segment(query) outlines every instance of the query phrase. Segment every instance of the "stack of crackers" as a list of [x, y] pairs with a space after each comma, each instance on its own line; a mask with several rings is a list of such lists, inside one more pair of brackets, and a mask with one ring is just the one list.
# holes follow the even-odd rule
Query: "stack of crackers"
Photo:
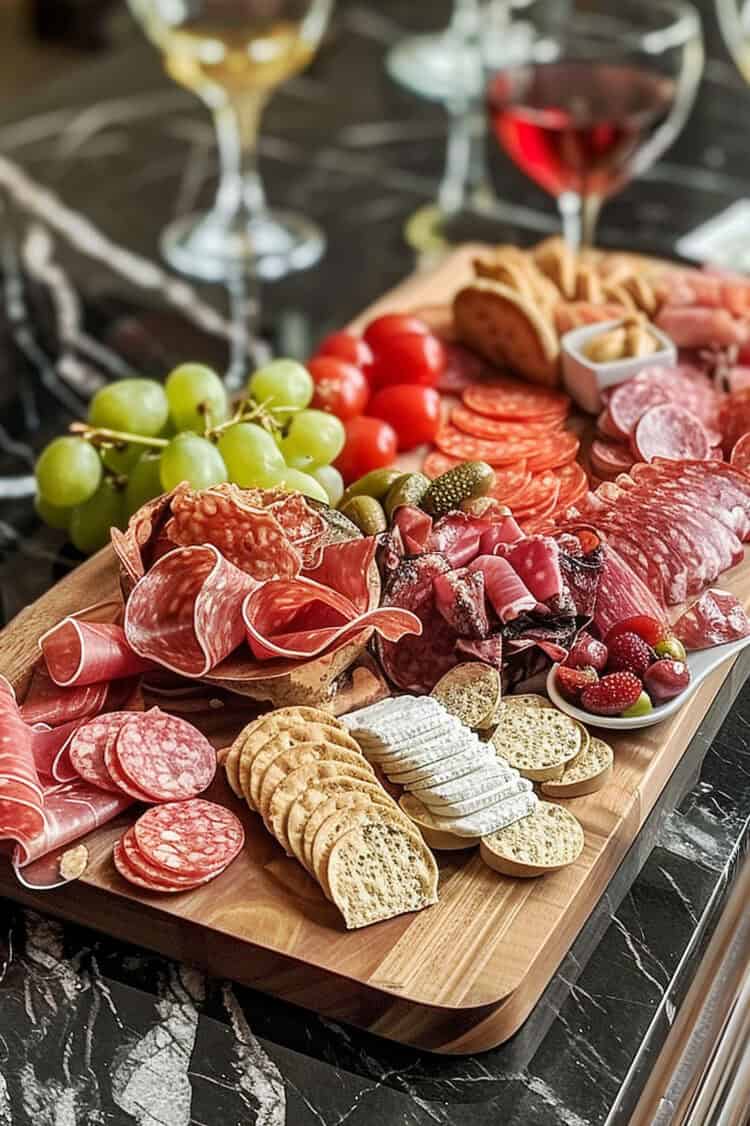
[[500, 246], [485, 258], [474, 259], [475, 281], [461, 289], [452, 303], [457, 337], [494, 365], [509, 368], [527, 380], [555, 387], [561, 380], [561, 338], [565, 333], [584, 325], [631, 315], [652, 319], [661, 305], [659, 278], [662, 272], [657, 264], [635, 256], [588, 250], [575, 254], [561, 238], [552, 238], [527, 251], [511, 245]]
[[315, 707], [288, 707], [269, 713], [246, 726], [229, 749], [223, 764], [232, 790], [257, 813], [288, 854], [300, 862], [342, 912], [347, 928], [359, 927], [436, 903], [438, 873], [434, 857], [413, 825], [386, 791], [341, 721]]

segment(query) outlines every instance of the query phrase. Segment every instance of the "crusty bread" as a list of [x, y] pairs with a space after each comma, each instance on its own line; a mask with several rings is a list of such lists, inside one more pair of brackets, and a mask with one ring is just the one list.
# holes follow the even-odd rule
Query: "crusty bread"
[[332, 898], [341, 911], [348, 929], [364, 926], [404, 913], [421, 909], [437, 901], [438, 870], [433, 855], [419, 836], [403, 828], [378, 822], [370, 822], [353, 828], [338, 839], [332, 850], [328, 863], [328, 876]]
[[596, 792], [606, 784], [611, 776], [613, 763], [613, 752], [611, 747], [601, 739], [590, 738], [588, 746], [568, 765], [560, 779], [541, 783], [541, 789], [544, 794], [553, 798], [573, 798]]
[[363, 769], [374, 778], [374, 772], [359, 751], [340, 746], [326, 739], [316, 742], [299, 743], [275, 757], [264, 773], [258, 801], [258, 810], [265, 821], [267, 816], [271, 798], [277, 786], [281, 784], [288, 774], [307, 763], [324, 760], [340, 762]]
[[460, 290], [454, 299], [454, 318], [459, 338], [495, 366], [508, 367], [531, 381], [555, 387], [560, 382], [560, 344], [552, 319], [534, 303], [502, 283], [484, 279], [478, 279]]
[[502, 874], [513, 877], [533, 877], [554, 871], [576, 861], [584, 846], [584, 835], [582, 827], [572, 813], [560, 806], [540, 801], [533, 813], [505, 828], [483, 837], [480, 846], [480, 853], [485, 863]]
[[[304, 851], [305, 832], [308, 824], [313, 817], [318, 817], [317, 824], [339, 808], [352, 807], [368, 807], [372, 804], [393, 804], [393, 800], [377, 782], [367, 783], [358, 779], [346, 778], [339, 778], [335, 782], [327, 781], [324, 789], [312, 786], [294, 800], [287, 815], [286, 832], [292, 854], [306, 867], [308, 866]], [[318, 810], [327, 805], [327, 809], [318, 816]]]
[[299, 767], [286, 776], [273, 792], [264, 821], [268, 829], [291, 856], [291, 850], [286, 831], [287, 816], [293, 801], [311, 785], [327, 788], [330, 783], [342, 776], [372, 784], [373, 776], [364, 763], [361, 767], [345, 763], [326, 760], [319, 760]]
[[336, 841], [347, 832], [361, 824], [377, 822], [400, 828], [409, 833], [418, 835], [418, 831], [395, 803], [388, 807], [381, 805], [371, 805], [367, 808], [352, 808], [335, 811], [321, 823], [315, 835], [311, 853], [312, 871], [327, 898], [332, 898], [328, 878], [328, 862]]
[[498, 725], [492, 737], [492, 742], [498, 755], [511, 766], [516, 768], [525, 777], [535, 781], [543, 781], [561, 777], [567, 764], [577, 757], [581, 749], [583, 728], [568, 716], [558, 710], [536, 707], [504, 706], [500, 712]]

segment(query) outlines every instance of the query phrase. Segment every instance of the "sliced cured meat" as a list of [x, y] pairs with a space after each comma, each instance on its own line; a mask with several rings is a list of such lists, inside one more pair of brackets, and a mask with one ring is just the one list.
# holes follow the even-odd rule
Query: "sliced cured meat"
[[494, 556], [479, 556], [470, 566], [470, 570], [480, 572], [484, 578], [484, 588], [487, 598], [501, 622], [506, 623], [525, 613], [529, 613], [535, 609], [537, 600], [525, 585], [506, 558]]
[[12, 860], [18, 880], [27, 887], [38, 890], [49, 890], [63, 885], [76, 876], [66, 875], [60, 861], [68, 847], [124, 812], [133, 803], [127, 795], [105, 792], [79, 779], [46, 789], [44, 795], [44, 822], [35, 835], [16, 849]]
[[442, 452], [463, 460], [482, 460], [493, 466], [514, 464], [520, 459], [529, 457], [534, 451], [535, 447], [533, 438], [515, 437], [500, 439], [487, 439], [477, 438], [466, 434], [451, 425], [445, 425], [435, 436], [434, 443]]
[[522, 459], [513, 466], [495, 469], [495, 481], [487, 495], [492, 498], [504, 504], [513, 505], [518, 497], [529, 487], [532, 481], [532, 473], [526, 468], [526, 460]]
[[462, 396], [463, 402], [470, 409], [491, 418], [514, 420], [547, 419], [566, 416], [570, 409], [570, 400], [568, 396], [552, 389], [526, 384], [519, 380], [501, 379], [488, 384], [479, 383], [465, 389]]
[[604, 547], [604, 562], [599, 581], [594, 617], [594, 623], [602, 637], [606, 637], [613, 625], [625, 618], [641, 614], [646, 614], [664, 622], [664, 609], [648, 588], [619, 555], [609, 542]]
[[484, 369], [484, 365], [480, 358], [462, 345], [450, 342], [444, 342], [445, 360], [445, 365], [438, 379], [437, 388], [443, 394], [460, 395], [463, 390], [480, 378]]
[[485, 606], [485, 582], [483, 572], [472, 567], [451, 571], [435, 577], [433, 584], [436, 607], [446, 621], [459, 636], [472, 639], [483, 639], [489, 634], [490, 629]]
[[750, 473], [750, 431], [740, 437], [734, 445], [731, 452], [730, 459], [731, 464], [744, 472]]
[[491, 418], [476, 412], [462, 404], [454, 407], [450, 414], [450, 421], [452, 425], [467, 435], [489, 439], [523, 438], [536, 437], [541, 438], [559, 430], [563, 424], [564, 419], [555, 417], [551, 423], [522, 420], [518, 421]]
[[34, 668], [30, 685], [21, 708], [21, 713], [25, 722], [30, 725], [41, 723], [56, 727], [73, 720], [82, 720], [103, 710], [108, 694], [108, 684], [99, 684], [73, 687], [66, 689], [58, 687], [50, 676], [42, 660]]
[[575, 461], [580, 448], [580, 439], [570, 431], [563, 431], [539, 441], [534, 453], [530, 455], [527, 461], [528, 468], [534, 473], [540, 473], [546, 470], [559, 469]]
[[512, 515], [508, 514], [494, 523], [482, 533], [479, 544], [478, 555], [491, 555], [495, 553], [500, 545], [505, 545], [515, 543], [524, 538], [524, 534]]
[[558, 475], [560, 482], [560, 490], [558, 498], [558, 506], [566, 506], [576, 502], [588, 489], [588, 478], [582, 465], [578, 462], [572, 462], [559, 470]]
[[107, 748], [111, 751], [124, 724], [133, 718], [133, 712], [118, 712], [104, 714], [81, 725], [73, 738], [70, 748], [70, 761], [78, 776], [89, 783], [102, 789], [117, 792], [123, 792], [112, 778], [106, 765], [106, 756]]
[[152, 544], [158, 537], [169, 515], [173, 497], [184, 491], [188, 486], [181, 485], [176, 489], [150, 500], [133, 514], [124, 533], [114, 527], [110, 531], [112, 546], [119, 560], [121, 573], [121, 586], [126, 597], [153, 561]]
[[255, 580], [224, 558], [214, 545], [205, 544], [201, 546], [178, 548], [161, 558], [137, 584], [126, 603], [124, 628], [129, 645], [138, 655], [184, 676], [198, 678], [204, 676], [240, 645], [245, 635], [240, 609], [245, 596], [257, 586]]
[[146, 860], [170, 873], [201, 877], [215, 872], [217, 868], [224, 867], [238, 855], [244, 845], [244, 830], [241, 822], [234, 813], [222, 806], [204, 799], [195, 798], [189, 801], [176, 802], [153, 807], [144, 813], [135, 823], [133, 833], [136, 845]]
[[403, 505], [398, 508], [393, 518], [393, 531], [397, 532], [400, 537], [405, 554], [419, 554], [426, 550], [432, 532], [433, 522], [431, 517], [420, 509], [411, 506]]
[[[374, 537], [367, 537], [332, 544], [325, 548], [318, 566], [304, 572], [304, 577], [329, 588], [345, 596], [360, 613], [378, 606], [380, 594], [380, 583], [374, 563], [377, 544]], [[431, 527], [431, 519], [422, 513], [426, 519]]]
[[463, 638], [459, 638], [456, 643], [456, 651], [460, 658], [465, 657], [483, 662], [495, 668], [501, 673], [503, 666], [504, 650], [502, 634], [495, 633], [487, 638], [480, 640], [471, 640]]
[[683, 495], [689, 495], [698, 506], [709, 507], [713, 514], [733, 529], [740, 540], [750, 539], [750, 483], [746, 475], [726, 463], [713, 460], [674, 462], [657, 458], [652, 464], [639, 464], [632, 467], [631, 475], [638, 483], [648, 487], [667, 481], [676, 482]]
[[417, 694], [428, 694], [442, 676], [460, 660], [455, 651], [456, 632], [447, 624], [435, 605], [433, 583], [436, 576], [446, 573], [452, 568], [441, 554], [431, 553], [403, 560], [391, 576], [384, 593], [383, 605], [408, 610], [418, 618], [422, 626], [422, 636], [408, 635], [395, 643], [378, 636], [376, 646], [384, 672], [390, 681], [399, 688]]
[[622, 472], [627, 472], [632, 465], [634, 458], [630, 448], [625, 442], [595, 438], [592, 443], [589, 453], [592, 471], [600, 478], [611, 478]]
[[705, 428], [698, 418], [689, 411], [675, 404], [667, 403], [651, 407], [640, 417], [634, 432], [634, 446], [639, 456], [645, 461], [650, 462], [656, 457], [678, 460], [691, 459], [700, 460], [707, 459], [711, 443]]
[[555, 540], [547, 536], [534, 535], [526, 538], [506, 549], [506, 557], [515, 571], [536, 600], [541, 603], [547, 603], [560, 598], [563, 591], [563, 581], [560, 568], [559, 547]]
[[645, 380], [630, 379], [615, 388], [610, 399], [607, 410], [613, 426], [619, 434], [629, 437], [634, 431], [636, 425], [640, 419], [651, 407], [668, 402], [670, 397], [660, 382]]
[[44, 830], [43, 794], [33, 755], [31, 730], [23, 721], [13, 689], [5, 677], [0, 677], [0, 841], [11, 840], [22, 850], [30, 848], [30, 842]]
[[[267, 493], [262, 490], [241, 490], [237, 486], [225, 484], [198, 492], [184, 491], [173, 497], [171, 518], [166, 527], [167, 536], [174, 542], [185, 547], [212, 544], [229, 563], [259, 581], [282, 577], [292, 577], [299, 573], [303, 564], [302, 554], [295, 547], [277, 516], [284, 516], [290, 494]], [[299, 544], [320, 543], [326, 525], [317, 513], [307, 519], [308, 507], [303, 501], [302, 526], [299, 533]], [[315, 557], [308, 562], [314, 565]]]
[[453, 457], [437, 451], [431, 451], [427, 456], [422, 466], [422, 472], [431, 479], [441, 475], [451, 469], [462, 463], [464, 459], [459, 457]]
[[584, 550], [578, 537], [564, 533], [557, 536], [558, 544], [560, 548], [559, 563], [562, 577], [574, 603], [577, 616], [589, 620], [593, 617], [600, 577], [604, 562], [604, 550], [598, 538]]
[[134, 829], [132, 826], [118, 842], [121, 850], [121, 858], [125, 859], [124, 871], [122, 865], [117, 865], [121, 875], [132, 879], [133, 872], [147, 885], [154, 885], [152, 890], [181, 891], [196, 887], [214, 878], [224, 870], [226, 865], [222, 863], [216, 866], [212, 871], [201, 877], [174, 872], [162, 866], [154, 864], [145, 857], [138, 847], [135, 837]]
[[85, 686], [138, 675], [151, 667], [151, 663], [134, 653], [127, 642], [123, 628], [118, 624], [87, 622], [71, 616], [60, 622], [40, 638], [39, 645], [52, 680], [60, 687]]
[[490, 522], [456, 510], [441, 518], [435, 523], [428, 541], [427, 550], [431, 552], [440, 552], [452, 567], [462, 567], [477, 555], [482, 536], [490, 526]]
[[72, 739], [79, 727], [79, 722], [75, 720], [53, 729], [43, 722], [32, 726], [32, 750], [34, 761], [38, 774], [59, 783], [75, 780], [78, 776], [70, 760], [70, 746]]
[[683, 307], [664, 305], [655, 318], [656, 325], [669, 336], [678, 348], [687, 349], [704, 349], [715, 347], [742, 346], [748, 340], [748, 328], [745, 321], [734, 318], [728, 310], [723, 308]]
[[[629, 434], [621, 431], [615, 426], [607, 404], [603, 409], [598, 416], [596, 422], [597, 430], [601, 436], [617, 441], [624, 441], [628, 438]], [[611, 400], [611, 393], [609, 397]]]
[[744, 608], [737, 598], [732, 593], [716, 588], [705, 591], [697, 601], [693, 603], [673, 625], [672, 631], [682, 642], [688, 651], [699, 650], [741, 639], [750, 635], [750, 621]]
[[543, 511], [556, 504], [560, 494], [560, 480], [556, 473], [550, 470], [533, 477], [528, 487], [523, 490], [516, 498], [513, 506], [514, 512], [517, 516], [523, 513], [529, 513]]
[[746, 390], [734, 392], [726, 396], [721, 406], [719, 424], [722, 437], [722, 446], [725, 453], [729, 455], [735, 445], [746, 433], [750, 432], [750, 387]]
[[216, 755], [214, 749], [202, 733], [184, 719], [167, 714], [155, 707], [144, 713], [132, 716], [120, 728], [115, 741], [115, 756], [122, 771], [137, 789], [156, 801], [178, 801], [193, 798], [206, 789], [214, 778], [216, 767]]
[[106, 769], [113, 783], [120, 792], [128, 796], [133, 800], [146, 804], [152, 804], [155, 799], [136, 785], [122, 769], [116, 751], [116, 740], [106, 742], [104, 749], [105, 763]]

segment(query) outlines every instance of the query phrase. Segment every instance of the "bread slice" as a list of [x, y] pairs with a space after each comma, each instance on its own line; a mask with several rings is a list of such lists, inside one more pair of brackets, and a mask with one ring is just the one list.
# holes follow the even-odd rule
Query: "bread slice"
[[[370, 784], [354, 779], [344, 779], [340, 777], [333, 783], [325, 783], [326, 789], [313, 786], [294, 801], [288, 813], [286, 831], [292, 853], [312, 874], [312, 845], [318, 829], [323, 822], [335, 812], [345, 809], [371, 809], [375, 804], [393, 808], [396, 804], [377, 782]], [[310, 829], [307, 851], [305, 847], [308, 824]]]
[[249, 723], [240, 732], [229, 749], [224, 761], [228, 781], [234, 793], [241, 798], [245, 796], [240, 778], [240, 758], [245, 745], [260, 730], [272, 730], [272, 724], [276, 724], [280, 730], [286, 722], [322, 722], [334, 727], [344, 730], [342, 722], [328, 713], [316, 708], [298, 706], [277, 709], [270, 713], [265, 713]]
[[525, 777], [534, 781], [543, 781], [560, 778], [566, 766], [579, 754], [582, 744], [582, 727], [559, 710], [536, 707], [504, 706], [501, 711], [498, 725], [492, 737], [492, 742], [498, 755], [509, 765], [515, 768]]
[[361, 753], [325, 740], [315, 742], [298, 743], [275, 757], [265, 772], [259, 794], [258, 807], [261, 817], [266, 820], [272, 796], [277, 786], [281, 784], [288, 775], [298, 768], [311, 762], [324, 760], [340, 762], [362, 769], [374, 779], [374, 772]]
[[328, 865], [331, 853], [338, 839], [349, 831], [361, 825], [378, 822], [401, 829], [411, 834], [419, 836], [419, 832], [396, 804], [390, 807], [373, 804], [365, 808], [355, 809], [344, 809], [336, 811], [323, 821], [314, 838], [311, 856], [313, 873], [327, 898], [332, 898], [328, 877]]
[[240, 777], [252, 809], [260, 809], [261, 791], [266, 772], [276, 757], [300, 743], [321, 742], [330, 742], [347, 748], [361, 757], [359, 746], [350, 735], [339, 727], [324, 721], [303, 721], [289, 717], [277, 726], [270, 722], [245, 744], [242, 754], [240, 768]]
[[531, 381], [548, 386], [556, 386], [560, 380], [560, 347], [557, 333], [551, 318], [534, 303], [502, 283], [479, 279], [460, 290], [454, 300], [454, 318], [460, 339], [494, 365], [511, 369]]
[[572, 813], [558, 805], [541, 801], [532, 813], [511, 825], [483, 837], [480, 846], [481, 858], [493, 869], [507, 876], [526, 878], [547, 874], [574, 862], [582, 852], [584, 845], [584, 833], [581, 825]]
[[404, 793], [399, 800], [399, 804], [410, 819], [419, 829], [425, 841], [429, 847], [437, 851], [454, 851], [470, 849], [478, 846], [481, 837], [461, 836], [440, 827], [440, 821], [414, 794]]
[[339, 838], [333, 848], [328, 863], [328, 877], [332, 899], [341, 911], [348, 929], [358, 928], [405, 913], [421, 909], [437, 902], [438, 869], [432, 854], [419, 835], [411, 833], [408, 829], [378, 822], [372, 822], [355, 827]]
[[293, 802], [312, 785], [324, 790], [341, 777], [373, 784], [373, 777], [364, 761], [361, 767], [341, 762], [320, 760], [299, 767], [286, 776], [282, 783], [275, 789], [269, 803], [265, 825], [290, 856], [291, 850], [286, 831], [288, 814]]
[[456, 666], [445, 674], [433, 688], [431, 696], [440, 702], [448, 713], [472, 729], [482, 728], [490, 720], [500, 700], [501, 694], [500, 675], [496, 669], [481, 662], [465, 662]]
[[573, 798], [593, 793], [601, 789], [611, 778], [613, 763], [613, 752], [611, 747], [599, 738], [591, 737], [587, 748], [582, 750], [573, 762], [567, 766], [561, 778], [541, 783], [542, 793], [552, 798]]

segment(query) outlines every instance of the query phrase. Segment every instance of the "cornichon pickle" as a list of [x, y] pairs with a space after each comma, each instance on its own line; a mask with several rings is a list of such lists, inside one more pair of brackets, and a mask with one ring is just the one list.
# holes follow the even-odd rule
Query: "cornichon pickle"
[[403, 470], [393, 467], [386, 467], [371, 471], [360, 478], [347, 487], [338, 506], [340, 510], [351, 498], [359, 496], [369, 496], [381, 501], [384, 498], [395, 481], [403, 475]]
[[480, 461], [463, 462], [434, 479], [422, 499], [421, 507], [432, 516], [439, 517], [459, 507], [462, 501], [485, 495], [493, 485], [495, 478], [494, 470], [487, 463]]
[[404, 473], [393, 483], [388, 492], [383, 503], [386, 516], [390, 522], [396, 509], [401, 505], [419, 506], [431, 483], [429, 478], [420, 472]]
[[379, 534], [387, 529], [387, 521], [383, 507], [378, 500], [371, 496], [354, 496], [341, 507], [340, 511], [357, 525], [360, 530], [366, 535], [375, 535]]

